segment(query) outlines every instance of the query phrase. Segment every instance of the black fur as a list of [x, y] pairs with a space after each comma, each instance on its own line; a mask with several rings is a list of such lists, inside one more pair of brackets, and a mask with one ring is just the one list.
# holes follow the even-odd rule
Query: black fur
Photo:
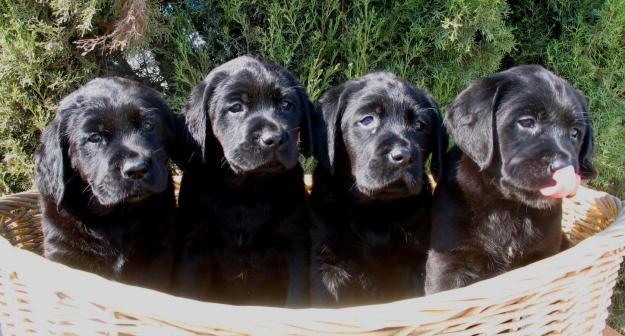
[[[433, 206], [432, 249], [429, 254], [427, 269], [426, 292], [431, 293], [467, 285], [555, 254], [567, 245], [561, 231], [561, 200], [543, 197], [538, 190], [551, 184], [553, 166], [573, 165], [582, 178], [592, 178], [596, 173], [590, 161], [592, 150], [592, 129], [584, 98], [565, 81], [540, 66], [525, 65], [516, 67], [479, 80], [462, 92], [448, 108], [445, 123], [457, 146], [448, 153], [445, 173], [435, 192]], [[529, 117], [536, 121], [532, 128], [525, 119]], [[575, 138], [574, 129], [580, 132]]]
[[173, 259], [171, 248], [175, 208], [174, 190], [167, 164], [175, 139], [174, 116], [157, 92], [140, 84], [120, 78], [99, 78], [91, 81], [62, 100], [56, 116], [43, 132], [40, 145], [35, 155], [36, 173], [36, 184], [41, 194], [42, 220], [44, 239], [44, 254], [49, 259], [120, 281], [165, 290], [169, 288]]
[[430, 232], [431, 188], [423, 167], [428, 157], [432, 155], [431, 170], [438, 175], [447, 141], [437, 103], [426, 91], [416, 89], [406, 81], [386, 72], [376, 72], [358, 79], [348, 81], [330, 90], [322, 96], [313, 120], [315, 135], [315, 154], [319, 161], [315, 174], [311, 203], [314, 224], [311, 279], [313, 305], [318, 306], [341, 306], [377, 303], [420, 295], [423, 291], [424, 269]]
[[305, 204], [306, 193], [303, 182], [303, 172], [298, 163], [298, 137], [304, 152], [310, 151], [310, 116], [312, 108], [304, 89], [287, 71], [272, 63], [244, 55], [212, 70], [203, 82], [194, 89], [183, 113], [193, 150], [179, 162], [185, 171], [181, 187], [179, 207], [181, 223], [178, 239], [181, 251], [177, 279], [180, 294], [190, 297], [234, 304], [249, 304], [302, 306], [308, 303], [309, 218]]

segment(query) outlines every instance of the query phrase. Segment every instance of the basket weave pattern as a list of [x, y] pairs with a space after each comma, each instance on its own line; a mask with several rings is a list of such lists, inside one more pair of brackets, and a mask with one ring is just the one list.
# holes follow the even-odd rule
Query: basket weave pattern
[[14, 246], [32, 251], [41, 254], [43, 236], [40, 227], [41, 218], [38, 200], [38, 194], [35, 190], [6, 196], [0, 199], [0, 234], [11, 242]]
[[289, 334], [454, 335], [489, 335], [498, 334], [531, 335], [557, 334], [572, 335], [599, 335], [603, 329], [619, 266], [625, 254], [625, 213], [622, 202], [614, 196], [582, 187], [577, 196], [564, 202], [563, 228], [576, 246], [555, 256], [470, 286], [425, 297], [378, 305], [336, 309], [305, 309], [299, 310], [263, 307], [241, 307], [201, 302], [179, 298], [146, 289], [120, 284], [46, 260], [26, 250], [38, 252], [41, 248], [40, 218], [36, 191], [0, 197], [0, 232], [7, 240], [0, 238], [0, 320], [2, 335], [186, 335], [201, 334], [234, 335], [257, 334], [268, 335]]

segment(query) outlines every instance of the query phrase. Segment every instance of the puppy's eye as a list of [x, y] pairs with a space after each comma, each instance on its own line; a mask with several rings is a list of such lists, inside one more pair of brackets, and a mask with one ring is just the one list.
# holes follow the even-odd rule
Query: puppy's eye
[[279, 104], [280, 109], [284, 111], [289, 111], [293, 104], [290, 101], [286, 100], [281, 100]]
[[425, 129], [426, 128], [426, 124], [424, 122], [420, 121], [416, 121], [415, 126], [416, 130], [421, 131]]
[[571, 137], [574, 139], [578, 139], [581, 133], [581, 131], [577, 128], [573, 128], [571, 131]]
[[359, 121], [359, 123], [363, 125], [363, 126], [367, 126], [371, 125], [374, 121], [375, 120], [373, 116], [367, 115], [369, 116], [366, 116]]
[[236, 113], [241, 112], [243, 109], [243, 105], [239, 103], [236, 103], [229, 107], [229, 112]]
[[146, 132], [147, 132], [151, 131], [154, 127], [154, 123], [148, 120], [146, 120], [142, 122], [141, 129]]
[[535, 119], [531, 117], [524, 117], [520, 119], [517, 122], [521, 127], [526, 128], [534, 128], [536, 123]]
[[103, 137], [98, 133], [93, 133], [88, 137], [88, 141], [92, 143], [99, 143], [103, 141]]

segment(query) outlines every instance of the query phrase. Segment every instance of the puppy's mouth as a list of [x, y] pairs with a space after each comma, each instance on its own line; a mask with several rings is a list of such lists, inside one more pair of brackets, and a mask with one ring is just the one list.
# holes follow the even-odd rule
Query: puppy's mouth
[[98, 184], [96, 188], [92, 187], [92, 193], [100, 204], [107, 207], [111, 207], [120, 204], [136, 204], [144, 201], [154, 195], [164, 192], [167, 188], [167, 182], [166, 178], [158, 181], [141, 181], [121, 183], [120, 184], [102, 183]]
[[152, 193], [133, 193], [125, 196], [121, 201], [121, 202], [126, 203], [138, 203], [146, 199]]
[[243, 159], [235, 160], [227, 157], [226, 159], [233, 172], [238, 175], [250, 174], [255, 175], [269, 175], [282, 173], [295, 167], [297, 163], [297, 157], [293, 158], [284, 156], [279, 153], [274, 152], [263, 155], [255, 160], [247, 160]]
[[571, 164], [556, 171], [549, 176], [531, 176], [524, 178], [516, 178], [511, 176], [503, 177], [500, 182], [503, 192], [507, 195], [531, 206], [539, 208], [548, 208], [559, 204], [558, 200], [575, 196], [580, 186], [581, 179], [575, 168]]
[[547, 209], [555, 206], [559, 206], [559, 202], [560, 198], [548, 197], [542, 194], [540, 190], [545, 189], [537, 186], [531, 186], [507, 179], [504, 178], [499, 181], [499, 185], [498, 189], [503, 193], [506, 198], [513, 199], [534, 208], [541, 209]]
[[580, 186], [581, 178], [579, 174], [577, 174], [573, 166], [569, 165], [554, 172], [551, 179], [555, 182], [546, 187], [540, 189], [540, 193], [545, 197], [557, 199], [560, 198], [571, 197], [575, 195]]
[[411, 173], [407, 172], [403, 172], [393, 179], [385, 181], [375, 181], [379, 183], [356, 183], [356, 187], [361, 194], [373, 199], [395, 199], [415, 195], [420, 193], [422, 188], [422, 178], [417, 178]]
[[286, 166], [280, 162], [276, 161], [272, 161], [265, 163], [251, 170], [246, 171], [248, 174], [261, 175], [269, 175], [281, 173], [287, 170]]
[[124, 193], [104, 195], [96, 195], [98, 201], [101, 205], [109, 207], [114, 206], [120, 204], [135, 204], [140, 203], [144, 201], [150, 197], [163, 191], [154, 190], [142, 189], [131, 190]]

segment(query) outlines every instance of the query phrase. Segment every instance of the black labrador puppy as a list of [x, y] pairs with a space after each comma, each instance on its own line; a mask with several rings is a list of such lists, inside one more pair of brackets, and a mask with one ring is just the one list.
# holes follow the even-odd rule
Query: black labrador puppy
[[342, 306], [376, 303], [423, 295], [424, 270], [430, 234], [431, 187], [424, 168], [425, 163], [431, 153], [431, 171], [436, 177], [440, 169], [442, 156], [447, 146], [447, 137], [444, 131], [438, 105], [428, 92], [417, 89], [406, 81], [388, 72], [376, 72], [334, 87], [322, 96], [313, 120], [315, 141], [314, 148], [319, 164], [314, 173], [314, 185], [310, 202], [315, 230], [313, 234], [311, 258], [311, 287], [314, 306]]
[[446, 156], [446, 169], [434, 195], [433, 212], [432, 245], [427, 264], [426, 293], [432, 293], [464, 286], [528, 264], [557, 253], [568, 245], [561, 231], [561, 198], [573, 195], [579, 186], [580, 178], [593, 178], [596, 173], [590, 161], [593, 144], [591, 125], [585, 101], [581, 94], [565, 81], [542, 67], [533, 65], [522, 65], [479, 80], [459, 94], [446, 113], [445, 123], [456, 145]]
[[183, 114], [189, 136], [187, 147], [191, 149], [180, 162], [184, 170], [179, 199], [180, 227], [177, 240], [181, 250], [177, 270], [177, 286], [180, 294], [190, 297], [233, 304], [239, 304], [304, 306], [308, 301], [309, 217], [306, 206], [303, 171], [298, 162], [300, 140], [303, 152], [309, 149], [311, 104], [304, 89], [290, 73], [273, 63], [248, 56], [243, 56], [216, 67], [192, 92]]
[[156, 91], [133, 81], [120, 78], [96, 78], [61, 100], [56, 117], [45, 129], [35, 155], [36, 185], [41, 194], [42, 224], [44, 239], [44, 253], [47, 258], [112, 279], [162, 290], [168, 290], [172, 278], [173, 254], [171, 248], [175, 209], [174, 190], [168, 164], [175, 140], [175, 118], [165, 102]]

